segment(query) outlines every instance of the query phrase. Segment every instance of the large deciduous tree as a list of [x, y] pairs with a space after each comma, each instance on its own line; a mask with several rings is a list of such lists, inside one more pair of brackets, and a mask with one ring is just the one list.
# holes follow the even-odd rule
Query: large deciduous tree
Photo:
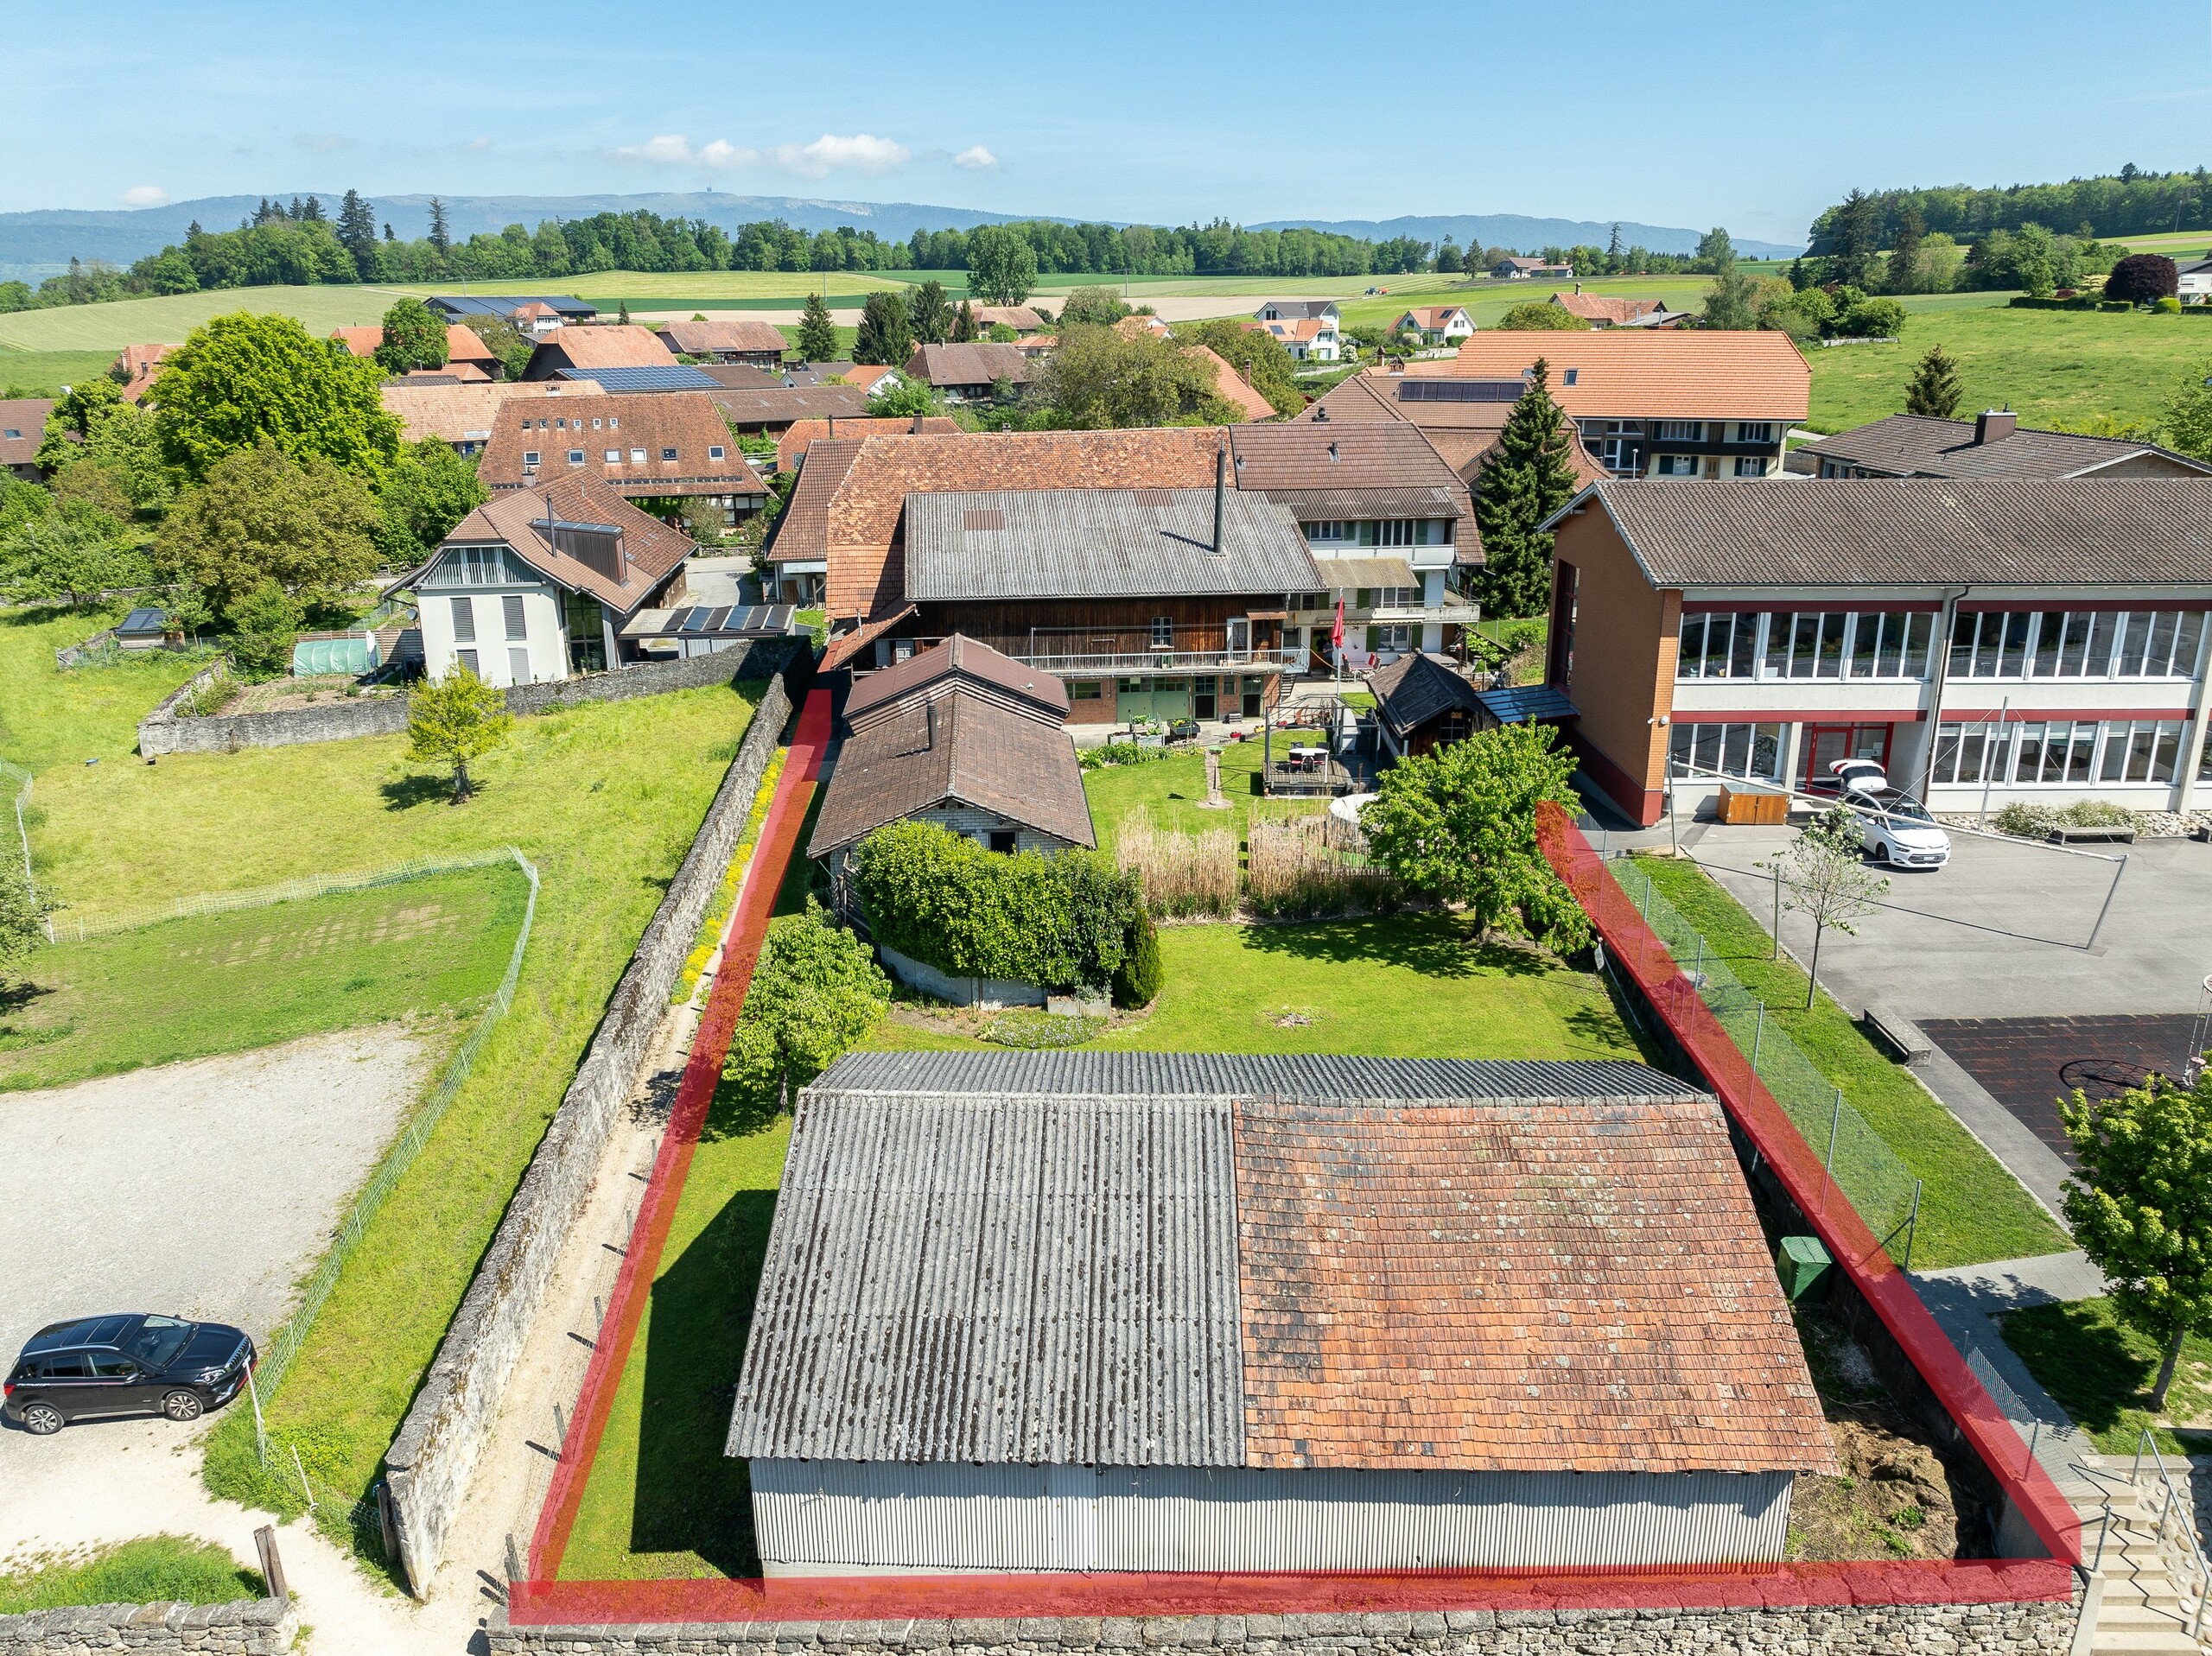
[[1484, 611], [1492, 619], [1511, 619], [1543, 613], [1550, 597], [1554, 536], [1538, 527], [1575, 494], [1572, 434], [1562, 412], [1548, 393], [1548, 363], [1540, 358], [1531, 371], [1529, 384], [1507, 419], [1497, 443], [1486, 457], [1474, 487], [1475, 515], [1485, 559], [1479, 589]]
[[488, 492], [479, 478], [475, 463], [455, 454], [450, 445], [434, 437], [405, 447], [378, 491], [377, 502], [381, 522], [377, 536], [378, 549], [390, 565], [401, 568], [423, 559], [472, 510], [488, 498]]
[[1295, 379], [1295, 364], [1281, 341], [1269, 333], [1249, 327], [1237, 319], [1217, 319], [1177, 325], [1173, 336], [1176, 344], [1205, 345], [1230, 364], [1255, 390], [1260, 391], [1279, 415], [1294, 415], [1303, 409], [1306, 401]]
[[2153, 1412], [2163, 1411], [2184, 1337], [2212, 1327], [2212, 1075], [2185, 1090], [2163, 1082], [2125, 1091], [2119, 1098], [2091, 1101], [2078, 1089], [2061, 1114], [2081, 1171], [2066, 1183], [2063, 1213], [2075, 1240], [2105, 1276], [2113, 1305], [2121, 1318], [2158, 1343], [2164, 1352], [2150, 1399]]
[[1443, 902], [1463, 904], [1484, 932], [1529, 936], [1560, 953], [1586, 943], [1591, 935], [1586, 917], [1539, 848], [1536, 807], [1547, 799], [1571, 811], [1579, 808], [1570, 783], [1577, 764], [1550, 726], [1520, 724], [1496, 728], [1402, 761], [1382, 774], [1376, 797], [1362, 812], [1361, 823], [1375, 857], [1410, 889]]
[[390, 375], [403, 375], [415, 370], [445, 367], [449, 352], [446, 322], [419, 299], [405, 296], [396, 302], [385, 313], [381, 341], [373, 354], [375, 361]]
[[175, 482], [164, 458], [154, 416], [124, 399], [113, 379], [99, 377], [88, 378], [58, 399], [48, 419], [36, 461], [64, 494], [63, 479], [94, 470], [127, 502], [127, 513], [156, 516], [172, 498]]
[[219, 460], [201, 485], [181, 495], [156, 540], [156, 561], [168, 577], [195, 593], [212, 618], [228, 625], [233, 607], [267, 580], [303, 607], [337, 606], [352, 598], [378, 566], [376, 536], [383, 524], [374, 499], [365, 484], [320, 457], [294, 460], [269, 442]]
[[1090, 285], [1073, 289], [1062, 307], [1059, 320], [1062, 327], [1077, 323], [1109, 327], [1131, 314], [1130, 308], [1112, 288]]
[[1039, 270], [1035, 252], [1027, 238], [1014, 231], [1001, 225], [982, 225], [967, 235], [967, 251], [969, 289], [991, 305], [1019, 305], [1035, 287]]
[[2153, 254], [2135, 254], [2119, 259], [2107, 276], [2103, 290], [2106, 299], [2146, 304], [2177, 295], [2177, 268], [2174, 259]]
[[150, 562], [112, 513], [81, 501], [65, 501], [50, 511], [21, 523], [0, 538], [0, 583], [12, 597], [25, 600], [60, 600], [79, 608], [98, 603], [105, 593], [147, 585], [152, 573]]
[[1045, 363], [1041, 384], [1059, 425], [1071, 429], [1153, 427], [1180, 423], [1223, 424], [1235, 422], [1238, 411], [1218, 395], [1216, 368], [1201, 356], [1187, 353], [1175, 343], [1144, 333], [1129, 339], [1108, 327], [1079, 325], [1061, 330], [1058, 346]]
[[372, 360], [353, 358], [338, 341], [315, 338], [293, 317], [243, 311], [219, 317], [192, 331], [185, 345], [169, 357], [146, 397], [157, 409], [157, 425], [166, 457], [193, 479], [206, 479], [224, 459], [267, 444], [296, 460], [322, 460], [359, 477], [377, 479], [398, 454], [401, 422], [384, 409], [379, 397], [380, 370]]

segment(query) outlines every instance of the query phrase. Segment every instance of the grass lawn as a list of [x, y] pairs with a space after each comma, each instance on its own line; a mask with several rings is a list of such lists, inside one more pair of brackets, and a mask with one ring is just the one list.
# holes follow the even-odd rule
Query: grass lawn
[[63, 673], [55, 669], [54, 650], [78, 644], [119, 619], [124, 611], [119, 606], [90, 612], [35, 608], [0, 610], [0, 756], [40, 774], [55, 767], [138, 763], [135, 755], [137, 721], [207, 664], [206, 661], [165, 651], [151, 651]]
[[[1204, 752], [1196, 746], [1173, 751], [1164, 758], [1136, 765], [1103, 767], [1084, 771], [1084, 784], [1099, 848], [1111, 855], [1122, 822], [1135, 811], [1147, 810], [1155, 827], [1190, 834], [1225, 827], [1235, 828], [1243, 844], [1252, 816], [1261, 810], [1285, 815], [1326, 809], [1325, 800], [1266, 799], [1255, 790], [1265, 751], [1262, 741], [1224, 743], [1221, 758], [1222, 791], [1229, 809], [1207, 809]], [[1304, 744], [1319, 741], [1319, 733], [1277, 731], [1272, 739], [1278, 752], [1294, 742]]]
[[498, 984], [520, 923], [529, 887], [520, 871], [509, 865], [430, 876], [401, 885], [233, 912], [195, 917], [44, 949], [35, 957], [32, 984], [0, 999], [0, 1091], [46, 1087], [155, 1064], [271, 1046], [302, 1036], [417, 1014], [474, 1012]]
[[2069, 1242], [2060, 1227], [1930, 1093], [1876, 1049], [1847, 1014], [1823, 993], [1811, 1012], [1802, 1010], [1807, 980], [1793, 961], [1771, 961], [1769, 936], [1737, 901], [1691, 862], [1651, 858], [1638, 863], [1676, 909], [1702, 932], [1708, 946], [1751, 992], [1768, 1001], [1770, 1022], [1785, 1031], [1916, 1176], [1925, 1182], [1912, 1262], [1923, 1268], [2028, 1257], [2065, 1249]]
[[2003, 1337], [2039, 1381], [2108, 1455], [2133, 1454], [2143, 1429], [2152, 1428], [2162, 1453], [2212, 1454], [2212, 1342], [2201, 1336], [2186, 1338], [2162, 1417], [2151, 1414], [2148, 1398], [2162, 1355], [2155, 1342], [2118, 1320], [2108, 1300], [2094, 1299], [2017, 1310], [2002, 1318]]
[[175, 1535], [157, 1535], [75, 1553], [19, 1559], [7, 1574], [0, 1574], [0, 1615], [86, 1605], [177, 1601], [194, 1604], [213, 1604], [263, 1597], [267, 1590], [260, 1572], [238, 1566], [226, 1549], [211, 1542]]
[[[193, 328], [214, 316], [243, 310], [296, 316], [313, 335], [326, 335], [336, 327], [378, 322], [398, 295], [398, 289], [357, 285], [249, 287], [30, 310], [0, 315], [0, 350], [102, 352], [101, 370], [125, 344], [184, 341]], [[9, 377], [9, 358], [0, 354], [0, 381]]]
[[[595, 303], [628, 300], [634, 308], [668, 295], [683, 295], [683, 303], [696, 298], [766, 301], [797, 308], [809, 293], [822, 291], [826, 279], [822, 272], [741, 271], [637, 272], [616, 270], [552, 277], [537, 277], [469, 282], [471, 295], [573, 295]], [[833, 306], [840, 295], [861, 295], [877, 290], [899, 290], [907, 284], [899, 280], [873, 273], [828, 272], [825, 283]], [[446, 282], [403, 286], [394, 290], [423, 295], [457, 291], [457, 283]]]
[[[508, 745], [474, 766], [482, 791], [463, 808], [448, 804], [448, 781], [407, 762], [404, 736], [212, 755], [173, 755], [151, 766], [127, 758], [135, 720], [162, 693], [159, 678], [136, 681], [136, 697], [117, 694], [110, 677], [56, 675], [52, 626], [0, 627], [0, 688], [10, 724], [0, 756], [39, 766], [32, 832], [41, 880], [62, 900], [92, 916], [197, 891], [253, 887], [298, 874], [372, 868], [414, 856], [446, 856], [516, 845], [540, 868], [543, 889], [515, 1002], [414, 1168], [398, 1183], [333, 1293], [268, 1416], [272, 1431], [296, 1444], [319, 1486], [351, 1500], [364, 1493], [521, 1172], [569, 1082], [633, 947], [687, 847], [757, 705], [757, 687], [707, 688], [582, 707], [518, 721]], [[291, 1511], [297, 1489], [263, 1479], [253, 1460], [250, 1418], [234, 1412], [212, 1437], [207, 1472], [219, 1491]], [[320, 1509], [334, 1539], [348, 1539], [344, 1500]], [[75, 761], [86, 752], [112, 756], [91, 767]]]
[[2201, 320], [2170, 314], [2010, 309], [2002, 295], [1942, 295], [1948, 308], [1915, 308], [1898, 343], [1808, 348], [1812, 373], [1810, 426], [1823, 432], [1839, 431], [1903, 409], [1905, 385], [1920, 357], [1939, 343], [1959, 363], [1965, 410], [2009, 405], [2024, 424], [2044, 427], [2105, 416], [2155, 424], [2185, 378], [2202, 378], [2212, 361], [2212, 326]]
[[116, 353], [112, 351], [92, 350], [22, 351], [0, 346], [0, 397], [56, 397], [63, 386], [79, 384], [106, 372]]

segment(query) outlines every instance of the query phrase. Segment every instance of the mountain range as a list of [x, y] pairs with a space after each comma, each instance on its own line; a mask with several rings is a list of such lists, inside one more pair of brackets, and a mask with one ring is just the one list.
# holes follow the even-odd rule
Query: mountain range
[[[904, 239], [916, 229], [964, 228], [1036, 217], [905, 202], [876, 203], [814, 198], [765, 197], [703, 192], [560, 196], [453, 196], [445, 198], [450, 229], [457, 238], [499, 231], [510, 224], [644, 209], [665, 217], [698, 218], [732, 229], [748, 221], [778, 218], [814, 232], [847, 225], [872, 230], [887, 239]], [[194, 220], [208, 230], [231, 229], [253, 212], [262, 197], [236, 195], [203, 198], [154, 207], [103, 210], [55, 209], [0, 213], [0, 278], [35, 279], [66, 270], [72, 257], [124, 265], [182, 238]], [[1508, 215], [1460, 215], [1369, 221], [1275, 220], [1253, 228], [1306, 227], [1377, 240], [1406, 234], [1440, 244], [1447, 233], [1462, 246], [1505, 245], [1520, 248], [1607, 243], [1611, 224]], [[378, 219], [404, 239], [428, 232], [430, 196], [407, 194], [372, 198]], [[1660, 251], [1694, 251], [1700, 232], [1622, 223], [1623, 241]], [[271, 200], [316, 194], [333, 214], [343, 191], [270, 192]], [[1800, 250], [1739, 240], [1738, 251], [1758, 256], [1786, 256]]]

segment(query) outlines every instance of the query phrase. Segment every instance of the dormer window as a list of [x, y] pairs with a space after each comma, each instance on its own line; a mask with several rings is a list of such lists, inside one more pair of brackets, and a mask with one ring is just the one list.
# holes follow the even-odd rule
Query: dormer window
[[1564, 370], [1562, 383], [1563, 387], [1571, 387], [1578, 384], [1579, 376], [1579, 368], [1569, 367]]
[[582, 466], [585, 460], [585, 451], [579, 448], [568, 451], [568, 463], [571, 466]]
[[726, 451], [723, 446], [710, 446], [709, 450], [709, 459], [715, 461], [722, 461], [725, 458]]
[[663, 461], [676, 461], [678, 458], [678, 450], [673, 447], [664, 447], [660, 451], [660, 457]]
[[535, 468], [540, 464], [540, 454], [537, 451], [525, 451], [523, 457], [523, 463], [525, 468]]
[[645, 463], [647, 459], [646, 451], [642, 448], [633, 448], [629, 451], [631, 463], [641, 465]]

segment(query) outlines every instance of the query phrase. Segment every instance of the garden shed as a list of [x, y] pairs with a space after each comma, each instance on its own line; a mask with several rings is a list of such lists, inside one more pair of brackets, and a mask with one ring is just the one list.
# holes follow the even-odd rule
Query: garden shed
[[1707, 1564], [1781, 1558], [1796, 1473], [1835, 1469], [1821, 1409], [1716, 1101], [1640, 1063], [1102, 1053], [953, 1052], [851, 1054], [802, 1093], [726, 1446], [748, 1462], [759, 1552], [770, 1576], [912, 1570], [1297, 1570]]

